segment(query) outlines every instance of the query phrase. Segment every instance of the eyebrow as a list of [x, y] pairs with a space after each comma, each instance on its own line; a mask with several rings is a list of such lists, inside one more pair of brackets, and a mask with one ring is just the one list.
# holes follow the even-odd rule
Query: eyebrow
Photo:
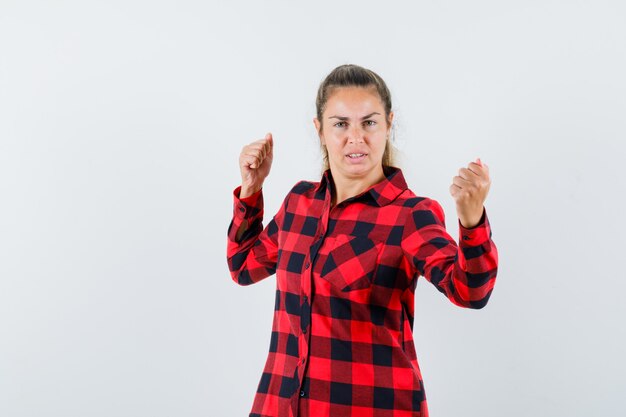
[[[380, 113], [376, 112], [374, 112], [362, 117], [361, 121], [368, 118], [374, 115], [380, 115]], [[331, 116], [328, 118], [336, 118], [340, 120], [347, 120], [350, 118], [348, 117], [340, 116], [334, 115], [336, 116]]]

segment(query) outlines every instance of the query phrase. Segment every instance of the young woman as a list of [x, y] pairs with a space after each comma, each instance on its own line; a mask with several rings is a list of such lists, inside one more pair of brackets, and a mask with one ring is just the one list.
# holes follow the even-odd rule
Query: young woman
[[460, 169], [449, 190], [456, 203], [459, 225], [459, 244], [445, 230], [444, 211], [436, 200], [416, 195], [408, 188], [400, 168], [394, 166], [390, 133], [393, 117], [390, 93], [384, 81], [373, 71], [352, 64], [335, 68], [320, 85], [317, 97], [317, 116], [313, 121], [319, 136], [325, 164], [320, 182], [300, 181], [292, 188], [267, 226], [263, 228], [263, 185], [273, 161], [273, 139], [271, 134], [244, 147], [238, 159], [243, 183], [234, 190], [234, 214], [228, 229], [227, 259], [233, 280], [241, 285], [253, 284], [275, 273], [277, 288], [269, 353], [249, 416], [263, 417], [330, 416], [428, 416], [427, 404], [413, 340], [414, 294], [418, 277], [423, 276], [453, 303], [466, 308], [482, 308], [487, 303], [495, 283], [498, 258], [484, 204], [490, 185], [489, 168], [479, 159]]

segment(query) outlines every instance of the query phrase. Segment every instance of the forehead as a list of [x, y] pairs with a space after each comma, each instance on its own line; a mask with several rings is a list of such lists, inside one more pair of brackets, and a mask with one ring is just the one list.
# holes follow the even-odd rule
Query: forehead
[[340, 115], [347, 116], [351, 114], [358, 116], [376, 111], [384, 115], [384, 108], [376, 89], [373, 87], [338, 87], [332, 90], [326, 104], [325, 113], [327, 116]]

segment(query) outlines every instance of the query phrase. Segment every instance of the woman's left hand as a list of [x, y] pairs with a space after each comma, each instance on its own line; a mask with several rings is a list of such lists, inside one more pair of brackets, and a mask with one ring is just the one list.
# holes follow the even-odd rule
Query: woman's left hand
[[457, 215], [463, 227], [471, 228], [477, 225], [481, 219], [484, 209], [483, 203], [486, 199], [490, 187], [491, 181], [489, 175], [489, 167], [478, 158], [475, 162], [470, 162], [467, 168], [459, 168], [459, 175], [453, 177], [453, 182], [450, 188], [450, 192], [456, 203]]

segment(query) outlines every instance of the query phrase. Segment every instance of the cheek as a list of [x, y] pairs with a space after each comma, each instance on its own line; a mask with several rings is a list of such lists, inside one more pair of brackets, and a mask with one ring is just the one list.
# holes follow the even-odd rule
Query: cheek
[[382, 157], [383, 153], [384, 155], [386, 142], [381, 142], [383, 143], [378, 144], [376, 148], [376, 151], [378, 155]]
[[334, 155], [335, 157], [339, 158], [343, 156], [343, 148], [340, 146], [335, 145], [328, 148], [329, 152], [330, 153]]
[[342, 149], [344, 145], [344, 141], [342, 137], [341, 136], [333, 135], [332, 134], [326, 137], [326, 145], [329, 150], [329, 151], [333, 151], [340, 150]]

